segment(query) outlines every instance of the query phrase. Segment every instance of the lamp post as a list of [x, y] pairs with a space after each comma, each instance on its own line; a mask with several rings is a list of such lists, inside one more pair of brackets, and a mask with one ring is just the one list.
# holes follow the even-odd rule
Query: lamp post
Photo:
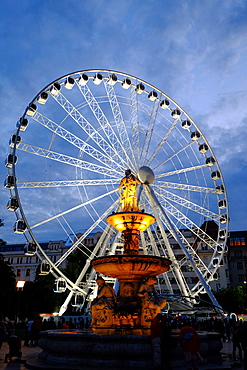
[[18, 293], [19, 291], [18, 298], [18, 303], [16, 316], [15, 323], [17, 323], [19, 321], [18, 318], [20, 306], [20, 292], [23, 291], [24, 285], [25, 285], [25, 281], [21, 280], [18, 280], [16, 283], [16, 288]]

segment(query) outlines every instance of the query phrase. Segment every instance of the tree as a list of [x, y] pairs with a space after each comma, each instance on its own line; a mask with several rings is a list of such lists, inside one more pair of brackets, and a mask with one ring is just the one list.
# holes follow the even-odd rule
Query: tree
[[215, 296], [217, 300], [224, 310], [229, 312], [238, 313], [244, 313], [246, 310], [246, 302], [245, 298], [246, 294], [245, 289], [241, 286], [237, 286], [239, 287], [226, 288], [214, 293]]
[[11, 266], [9, 266], [7, 262], [4, 261], [4, 258], [2, 254], [0, 254], [0, 312], [4, 317], [8, 316], [6, 317], [14, 318], [15, 314], [15, 310], [16, 290], [16, 286], [15, 275], [13, 270]]
[[[7, 243], [2, 239], [0, 237], [0, 246], [3, 245], [5, 245]], [[3, 220], [1, 218], [0, 221], [0, 227], [4, 226]]]

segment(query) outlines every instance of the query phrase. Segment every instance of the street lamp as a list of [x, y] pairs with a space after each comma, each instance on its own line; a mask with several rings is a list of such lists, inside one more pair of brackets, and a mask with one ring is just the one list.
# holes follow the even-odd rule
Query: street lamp
[[22, 291], [25, 284], [25, 281], [20, 280], [16, 282], [16, 287], [18, 291]]
[[17, 292], [19, 292], [18, 300], [18, 304], [17, 309], [16, 318], [15, 322], [17, 323], [19, 321], [18, 318], [20, 306], [20, 296], [21, 296], [20, 292], [23, 291], [24, 285], [25, 285], [25, 281], [21, 280], [18, 280], [16, 283]]

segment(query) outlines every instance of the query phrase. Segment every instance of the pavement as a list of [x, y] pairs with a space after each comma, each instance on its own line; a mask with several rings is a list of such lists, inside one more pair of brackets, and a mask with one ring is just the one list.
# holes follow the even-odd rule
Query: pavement
[[[5, 354], [9, 353], [9, 349], [8, 344], [4, 342], [0, 351], [0, 369], [21, 369], [23, 370], [28, 368], [50, 370], [58, 369], [62, 369], [64, 367], [59, 365], [55, 367], [54, 366], [50, 367], [50, 366], [43, 363], [38, 358], [38, 354], [42, 351], [40, 347], [36, 346], [25, 346], [23, 341], [21, 350], [22, 352], [22, 358], [17, 358], [13, 357], [11, 361], [5, 362]], [[223, 342], [223, 349], [221, 350], [222, 360], [223, 360], [221, 364], [211, 365], [213, 364], [203, 364], [200, 366], [200, 370], [214, 370], [218, 369], [223, 370], [231, 369], [242, 370], [246, 370], [244, 367], [243, 362], [234, 362], [232, 356], [232, 342]], [[185, 370], [185, 367], [176, 368], [176, 370]], [[84, 367], [80, 370], [89, 370], [89, 368], [84, 368]], [[119, 368], [117, 370], [125, 370]], [[90, 370], [94, 370], [91, 367]]]

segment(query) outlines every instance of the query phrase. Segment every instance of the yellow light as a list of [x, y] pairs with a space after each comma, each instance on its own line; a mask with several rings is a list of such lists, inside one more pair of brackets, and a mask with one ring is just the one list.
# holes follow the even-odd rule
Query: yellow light
[[24, 287], [25, 283], [25, 281], [19, 280], [18, 282], [17, 280], [16, 287], [16, 288], [20, 288], [20, 289]]
[[124, 223], [117, 223], [119, 224], [115, 224], [115, 228], [120, 231], [124, 230], [125, 228], [123, 224]]

